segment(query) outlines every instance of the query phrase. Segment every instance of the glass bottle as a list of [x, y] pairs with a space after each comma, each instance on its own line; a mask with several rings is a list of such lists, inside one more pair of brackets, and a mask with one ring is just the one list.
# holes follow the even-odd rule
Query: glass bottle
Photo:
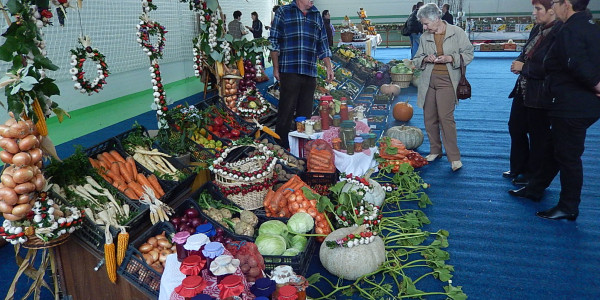
[[190, 233], [187, 231], [182, 231], [177, 233], [173, 236], [172, 241], [176, 246], [177, 259], [180, 263], [181, 262], [188, 256], [188, 252], [187, 251], [184, 247], [184, 245], [189, 237], [190, 237]]
[[347, 120], [349, 119], [347, 102], [345, 97], [343, 97], [339, 100], [341, 100], [340, 109], [340, 116], [342, 121]]
[[321, 119], [321, 126], [323, 130], [328, 130], [330, 125], [330, 112], [331, 114], [330, 104], [333, 100], [333, 96], [325, 95], [320, 98], [320, 104], [319, 111]]

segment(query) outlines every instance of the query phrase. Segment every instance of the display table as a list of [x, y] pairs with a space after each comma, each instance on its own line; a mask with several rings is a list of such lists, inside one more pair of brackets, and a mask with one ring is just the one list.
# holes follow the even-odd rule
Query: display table
[[486, 40], [527, 40], [530, 34], [530, 30], [525, 32], [469, 32], [468, 34], [470, 41], [479, 40], [481, 41]]
[[345, 42], [340, 41], [338, 44], [338, 47], [344, 45], [351, 45], [357, 48], [362, 50], [368, 55], [372, 57], [375, 55], [375, 51], [377, 47], [381, 42], [382, 41], [380, 33], [376, 35], [369, 35], [367, 36], [365, 41], [361, 41]]

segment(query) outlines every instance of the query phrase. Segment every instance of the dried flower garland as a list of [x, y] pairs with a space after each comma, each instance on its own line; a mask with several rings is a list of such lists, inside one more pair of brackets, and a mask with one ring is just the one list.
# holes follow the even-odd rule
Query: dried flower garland
[[[75, 207], [62, 207], [56, 204], [53, 200], [49, 198], [46, 192], [41, 192], [38, 201], [36, 201], [34, 207], [25, 221], [18, 221], [12, 222], [6, 219], [0, 227], [0, 236], [12, 244], [24, 243], [28, 240], [27, 235], [35, 234], [39, 238], [46, 242], [57, 238], [65, 234], [74, 232], [80, 225], [83, 220], [84, 214]], [[33, 230], [35, 232], [28, 232]]]
[[[140, 23], [135, 27], [138, 29], [137, 36], [138, 36], [137, 41], [142, 49], [148, 56], [152, 60], [162, 58], [164, 48], [166, 39], [165, 34], [169, 31], [166, 31], [164, 26], [160, 25], [159, 23], [149, 19], [147, 15], [143, 14], [140, 18]], [[152, 36], [157, 36], [157, 43], [156, 45], [152, 42], [150, 40]]]
[[242, 97], [238, 100], [237, 104], [238, 110], [239, 115], [243, 117], [243, 118], [252, 119], [254, 118], [258, 120], [259, 119], [267, 114], [270, 108], [269, 104], [265, 98], [255, 89], [250, 89], [244, 93]]
[[350, 248], [361, 245], [365, 245], [370, 243], [374, 241], [377, 234], [377, 232], [369, 231], [365, 229], [366, 228], [362, 227], [357, 227], [357, 231], [354, 232], [340, 239], [333, 241], [327, 241], [326, 246], [332, 249], [338, 247], [345, 247]]
[[[91, 47], [91, 39], [86, 35], [85, 37], [80, 37], [79, 40], [81, 46], [70, 50], [72, 54], [70, 63], [72, 67], [70, 70], [70, 74], [72, 75], [72, 79], [75, 83], [74, 88], [82, 93], [87, 93], [90, 95], [95, 92], [98, 93], [106, 83], [105, 79], [109, 76], [110, 72], [105, 61], [105, 56], [96, 49]], [[90, 82], [84, 77], [85, 73], [83, 69], [84, 62], [89, 59], [96, 63], [97, 77]]]

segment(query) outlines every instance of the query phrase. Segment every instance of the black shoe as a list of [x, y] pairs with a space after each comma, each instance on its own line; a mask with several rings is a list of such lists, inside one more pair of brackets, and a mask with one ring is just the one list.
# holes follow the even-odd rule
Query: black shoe
[[502, 173], [502, 176], [505, 178], [513, 178], [517, 177], [517, 174], [512, 172], [509, 170], [510, 171], [506, 171]]
[[516, 185], [523, 185], [523, 186], [528, 184], [529, 182], [529, 176], [523, 174], [519, 174], [519, 175], [515, 177], [512, 181], [513, 184]]
[[547, 219], [555, 220], [566, 219], [570, 221], [575, 221], [578, 216], [578, 213], [569, 213], [565, 212], [558, 208], [558, 206], [556, 206], [552, 208], [544, 211], [537, 212], [536, 215], [539, 217]]
[[536, 202], [538, 202], [541, 200], [541, 196], [534, 195], [530, 194], [527, 193], [526, 188], [527, 187], [523, 187], [521, 188], [507, 191], [512, 196], [520, 197], [522, 198], [526, 198]]

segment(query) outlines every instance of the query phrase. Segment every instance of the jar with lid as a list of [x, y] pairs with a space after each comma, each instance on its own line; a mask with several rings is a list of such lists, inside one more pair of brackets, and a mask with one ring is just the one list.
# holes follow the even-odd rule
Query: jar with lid
[[309, 284], [307, 280], [304, 276], [298, 275], [290, 281], [290, 285], [296, 288], [297, 292], [298, 298], [297, 300], [306, 300], [306, 289], [308, 288]]
[[347, 100], [346, 97], [343, 97], [339, 100], [341, 101], [340, 108], [340, 115], [342, 122], [343, 120], [347, 120], [349, 119], [348, 110]]
[[335, 127], [340, 127], [341, 121], [342, 120], [340, 115], [335, 115], [333, 118], [333, 124], [331, 124]]
[[241, 296], [245, 288], [242, 282], [242, 277], [235, 275], [228, 275], [221, 280], [217, 285], [220, 291], [219, 299], [226, 299], [229, 297], [237, 297]]
[[197, 255], [203, 258], [204, 258], [202, 251], [205, 245], [210, 241], [209, 239], [205, 234], [201, 233], [197, 233], [195, 234], [190, 236], [187, 240], [184, 246], [184, 247], [188, 252], [188, 256], [195, 255]]
[[189, 276], [182, 280], [182, 284], [174, 289], [176, 294], [187, 299], [190, 299], [195, 296], [202, 293], [207, 286], [207, 282], [203, 280], [202, 276]]
[[354, 112], [355, 114], [354, 107], [352, 105], [348, 105], [348, 114], [349, 120], [354, 120]]
[[314, 122], [313, 127], [314, 131], [317, 132], [318, 132], [322, 131], [321, 122], [321, 118], [318, 116], [313, 116], [312, 118], [311, 116], [311, 121], [313, 121]]
[[370, 133], [369, 136], [369, 142], [371, 146], [372, 147], [376, 147], [376, 145], [377, 135], [374, 133]]
[[297, 290], [294, 286], [290, 285], [285, 285], [280, 288], [277, 292], [277, 298], [275, 299], [282, 300], [296, 300], [298, 299]]
[[331, 104], [333, 101], [333, 97], [328, 95], [327, 95], [320, 97], [320, 104], [319, 109], [321, 120], [321, 126], [323, 130], [328, 130], [330, 125]]
[[193, 276], [200, 275], [201, 272], [207, 262], [198, 255], [190, 255], [181, 263], [180, 268], [180, 272], [187, 276]]
[[212, 224], [210, 223], [207, 223], [199, 225], [196, 228], [196, 233], [201, 233], [206, 235], [209, 239], [214, 237], [216, 234], [216, 230]]
[[346, 150], [348, 155], [353, 155], [355, 151], [354, 152], [355, 147], [355, 143], [354, 140], [347, 140], [345, 144], [346, 146]]
[[370, 138], [369, 140], [370, 134], [366, 133], [363, 134], [362, 134], [359, 136], [363, 139], [363, 143], [362, 147], [363, 149], [367, 149], [375, 146], [370, 144]]
[[311, 121], [310, 120], [306, 120], [305, 122], [304, 120], [305, 128], [305, 134], [310, 135], [314, 134], [314, 127], [312, 126], [315, 124]]
[[342, 142], [341, 138], [337, 137], [338, 138], [333, 138], [332, 141], [333, 149], [338, 151], [342, 149], [341, 145], [342, 143]]
[[363, 106], [359, 106], [354, 109], [354, 119], [358, 120], [362, 120], [364, 119], [364, 115], [365, 107]]
[[230, 255], [223, 254], [215, 258], [210, 264], [209, 268], [210, 274], [216, 278], [217, 283], [219, 283], [229, 275], [231, 275], [235, 273], [240, 264], [240, 260], [235, 258]]
[[306, 117], [300, 116], [295, 118], [296, 125], [296, 129], [299, 133], [303, 133], [305, 130], [305, 126], [304, 122], [306, 119]]
[[354, 140], [354, 151], [355, 153], [359, 153], [363, 151], [363, 141], [362, 137], [356, 137]]
[[172, 241], [175, 245], [176, 247], [177, 259], [180, 263], [181, 262], [188, 256], [188, 253], [184, 246], [187, 240], [190, 236], [190, 233], [187, 231], [182, 231], [177, 233], [173, 236]]
[[276, 288], [276, 283], [274, 280], [267, 278], [260, 278], [255, 281], [255, 284], [251, 287], [250, 288], [251, 293], [255, 296], [257, 296], [256, 300], [260, 297], [271, 297], [271, 295], [275, 292]]
[[215, 258], [223, 254], [223, 253], [225, 249], [222, 243], [216, 242], [211, 242], [207, 244], [206, 244], [202, 252], [202, 253], [206, 260], [206, 268], [209, 269], [212, 262]]
[[352, 140], [352, 142], [355, 136], [355, 125], [354, 121], [347, 120], [342, 122], [340, 130], [340, 134], [341, 142], [342, 149], [347, 149], [346, 146], [347, 141]]

